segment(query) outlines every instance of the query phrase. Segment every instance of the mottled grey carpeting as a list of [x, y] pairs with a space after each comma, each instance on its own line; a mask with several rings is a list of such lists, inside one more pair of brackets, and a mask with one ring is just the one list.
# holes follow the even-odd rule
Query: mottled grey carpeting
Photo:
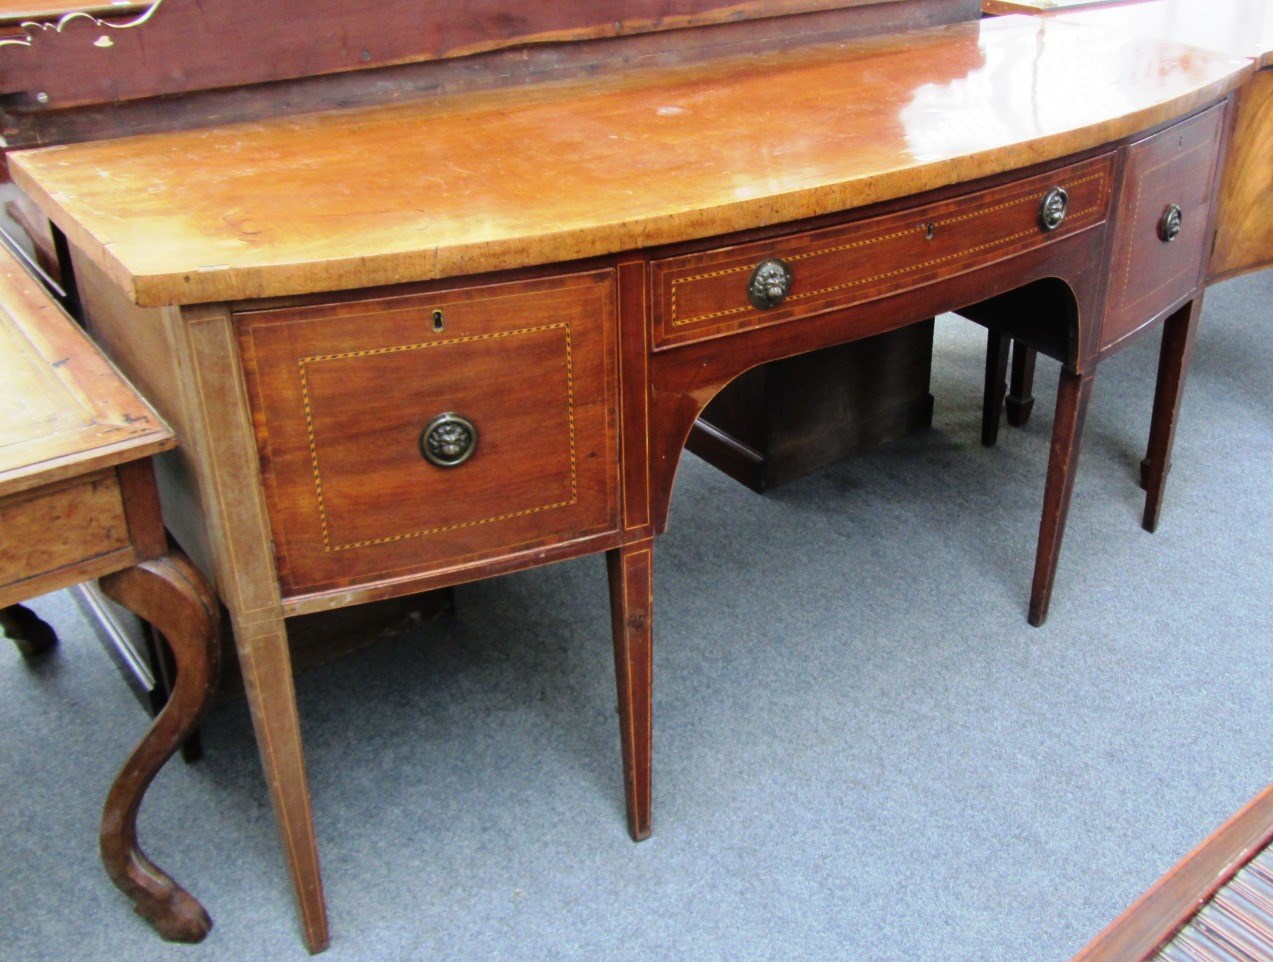
[[[300, 677], [300, 703], [334, 938], [326, 960], [956, 960], [1065, 961], [1142, 890], [1273, 777], [1273, 578], [1270, 461], [1273, 444], [1273, 353], [1267, 331], [1273, 272], [1220, 285], [1209, 293], [1159, 533], [1143, 533], [1135, 474], [1146, 436], [1158, 337], [1147, 338], [1103, 365], [1096, 383], [1081, 469], [1049, 624], [1028, 628], [1025, 613], [1050, 426], [1056, 367], [1041, 361], [1036, 415], [1024, 432], [1005, 427], [996, 450], [978, 445], [983, 332], [950, 316], [938, 323], [935, 428], [760, 498], [687, 456], [657, 558], [654, 837], [636, 846], [624, 834], [604, 563], [594, 557], [459, 588], [458, 613]], [[143, 717], [71, 603], [56, 595], [36, 605], [64, 635], [60, 650], [35, 666], [0, 648], [0, 960], [303, 960], [303, 951], [244, 704], [218, 706], [204, 724], [205, 760], [163, 771], [141, 816], [142, 844], [202, 899], [217, 925], [196, 948], [161, 944], [107, 881], [95, 854], [98, 809], [114, 770], [142, 729]]]

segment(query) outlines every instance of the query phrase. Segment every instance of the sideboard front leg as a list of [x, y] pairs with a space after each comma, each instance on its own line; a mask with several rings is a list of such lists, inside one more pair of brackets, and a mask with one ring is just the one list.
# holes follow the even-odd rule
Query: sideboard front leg
[[1046, 618], [1067, 516], [1078, 465], [1083, 426], [1092, 387], [1093, 371], [1078, 375], [1063, 368], [1060, 377], [1041, 521], [1028, 619], [1031, 625], [1041, 626]]
[[651, 824], [652, 712], [652, 585], [653, 541], [647, 540], [609, 551], [607, 555], [618, 702], [628, 828], [633, 840], [639, 841], [649, 837]]
[[1142, 526], [1146, 531], [1155, 532], [1158, 523], [1183, 390], [1197, 332], [1202, 300], [1200, 295], [1173, 313], [1164, 323], [1147, 455], [1142, 463], [1142, 482], [1146, 495]]
[[212, 921], [200, 903], [147, 857], [137, 842], [136, 820], [143, 796], [158, 771], [194, 729], [215, 686], [219, 668], [219, 610], [199, 572], [181, 555], [169, 555], [102, 578], [100, 584], [106, 595], [154, 626], [172, 648], [177, 668], [176, 683], [168, 701], [114, 781], [105, 804], [100, 832], [100, 848], [105, 867], [114, 884], [134, 902], [135, 910], [168, 941], [200, 942], [211, 928]]

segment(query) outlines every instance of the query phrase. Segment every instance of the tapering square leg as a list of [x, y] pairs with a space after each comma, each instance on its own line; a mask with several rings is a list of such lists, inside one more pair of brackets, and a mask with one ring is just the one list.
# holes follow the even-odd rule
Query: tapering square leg
[[997, 439], [1007, 386], [1005, 381], [1011, 340], [1007, 335], [1000, 334], [992, 330], [988, 332], [983, 403], [981, 441], [984, 446], [994, 446]]
[[628, 828], [632, 839], [639, 841], [649, 836], [651, 821], [652, 715], [652, 584], [653, 541], [644, 541], [609, 551], [607, 555], [618, 702]]
[[1148, 532], [1155, 532], [1158, 523], [1185, 380], [1196, 337], [1202, 301], [1201, 295], [1175, 311], [1164, 323], [1147, 455], [1142, 463], [1141, 479], [1146, 495], [1142, 525]]
[[1023, 427], [1028, 423], [1034, 402], [1032, 390], [1037, 354], [1036, 350], [1018, 341], [1013, 343], [1010, 387], [1005, 400], [1005, 409], [1008, 422], [1012, 427]]
[[1067, 516], [1078, 465], [1083, 426], [1092, 388], [1093, 372], [1078, 376], [1063, 367], [1060, 378], [1040, 527], [1028, 620], [1034, 626], [1041, 626], [1046, 618]]

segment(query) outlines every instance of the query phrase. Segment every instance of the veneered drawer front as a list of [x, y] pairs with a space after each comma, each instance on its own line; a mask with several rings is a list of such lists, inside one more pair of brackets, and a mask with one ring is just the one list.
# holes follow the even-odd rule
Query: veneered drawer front
[[[240, 342], [254, 411], [280, 574], [286, 595], [484, 561], [545, 542], [613, 530], [617, 525], [617, 447], [615, 407], [615, 297], [612, 271], [325, 306], [272, 310], [240, 314]], [[470, 455], [456, 466], [440, 466], [425, 458], [427, 428], [446, 413], [468, 420], [477, 436]]]
[[[15, 495], [0, 503], [0, 588], [87, 562], [100, 556], [130, 548], [132, 544], [118, 477], [113, 468], [98, 473]], [[76, 581], [92, 576], [88, 573], [71, 580]]]
[[[1114, 154], [1108, 155], [975, 193], [837, 227], [654, 261], [652, 275], [655, 308], [654, 343], [657, 349], [748, 330], [890, 295], [985, 265], [1066, 236], [1106, 220]], [[777, 306], [764, 310], [751, 304], [747, 290], [754, 269], [767, 258], [785, 261], [792, 275], [789, 295]], [[1043, 197], [1056, 186], [1068, 194], [1068, 209], [1059, 226], [1047, 231], [1039, 220]]]
[[[1218, 105], [1193, 118], [1136, 143], [1129, 148], [1116, 228], [1117, 232], [1100, 347], [1105, 348], [1145, 325], [1199, 283], [1210, 214], [1210, 202], [1224, 119], [1224, 105]], [[1179, 231], [1169, 242], [1162, 223], [1170, 207], [1179, 208]]]

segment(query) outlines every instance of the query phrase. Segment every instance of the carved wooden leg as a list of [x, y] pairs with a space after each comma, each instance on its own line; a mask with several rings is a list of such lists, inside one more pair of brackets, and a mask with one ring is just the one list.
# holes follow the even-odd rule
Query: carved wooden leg
[[106, 869], [114, 884], [134, 901], [135, 910], [169, 941], [200, 942], [211, 928], [211, 920], [199, 902], [153, 863], [138, 846], [135, 821], [145, 792], [162, 765], [170, 758], [197, 723], [216, 684], [219, 667], [218, 607], [201, 576], [183, 556], [171, 555], [101, 578], [102, 592], [155, 627], [169, 643], [177, 664], [176, 684], [167, 703], [117, 777], [106, 799], [100, 833], [100, 849]]
[[1164, 324], [1148, 449], [1142, 468], [1142, 485], [1147, 491], [1142, 525], [1146, 531], [1155, 532], [1158, 523], [1184, 385], [1196, 337], [1202, 299], [1200, 295], [1168, 317]]
[[8, 607], [0, 608], [0, 626], [5, 636], [13, 640], [23, 657], [29, 659], [37, 657], [56, 645], [57, 637], [52, 628], [29, 609], [21, 605], [13, 605]]
[[1019, 342], [1014, 342], [1012, 352], [1012, 362], [1011, 385], [1005, 400], [1005, 404], [1008, 423], [1014, 427], [1023, 427], [1028, 423], [1034, 402], [1032, 391], [1037, 351]]
[[1063, 368], [1060, 379], [1045, 490], [1028, 620], [1033, 626], [1041, 626], [1046, 618], [1067, 516], [1078, 465], [1083, 426], [1092, 387], [1093, 371], [1080, 376]]
[[639, 841], [649, 836], [651, 820], [652, 702], [652, 540], [612, 550], [607, 554], [618, 701], [628, 827], [632, 839]]
[[[157, 716], [167, 703], [175, 683], [176, 665], [171, 652], [159, 639], [157, 633], [149, 623], [142, 621], [141, 634], [146, 657], [154, 679], [154, 685], [149, 694], [148, 701], [152, 716]], [[203, 754], [200, 730], [196, 727], [182, 744], [180, 751], [182, 760], [189, 764], [200, 760]]]
[[994, 446], [997, 440], [1006, 389], [1006, 377], [1010, 337], [991, 330], [988, 334], [986, 359], [981, 440], [984, 446]]

